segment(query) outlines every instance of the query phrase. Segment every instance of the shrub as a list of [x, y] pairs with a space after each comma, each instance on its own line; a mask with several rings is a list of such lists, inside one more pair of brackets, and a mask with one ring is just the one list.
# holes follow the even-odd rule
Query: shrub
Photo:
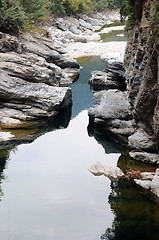
[[10, 30], [14, 32], [19, 32], [20, 30], [24, 30], [24, 27], [26, 19], [27, 18], [25, 13], [18, 0], [10, 0], [3, 2], [5, 1], [1, 0], [0, 5], [1, 6], [0, 13], [0, 29], [4, 29], [6, 32], [6, 30]]
[[151, 9], [150, 10], [150, 14], [148, 19], [150, 20], [150, 25], [153, 31], [157, 32], [157, 31], [159, 28], [159, 2], [157, 1], [155, 1], [152, 5]]

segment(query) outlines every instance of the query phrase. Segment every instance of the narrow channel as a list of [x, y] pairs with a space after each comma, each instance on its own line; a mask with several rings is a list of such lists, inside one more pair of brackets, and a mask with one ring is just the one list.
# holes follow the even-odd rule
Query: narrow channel
[[127, 158], [122, 154], [126, 148], [110, 134], [104, 133], [97, 129], [96, 131], [88, 128], [89, 122], [87, 110], [92, 106], [92, 94], [89, 88], [88, 81], [91, 70], [104, 70], [104, 64], [100, 61], [99, 57], [87, 57], [78, 59], [79, 62], [82, 67], [79, 80], [72, 85], [73, 97], [73, 105], [71, 119], [67, 127], [55, 129], [42, 135], [33, 142], [29, 144], [22, 144], [12, 149], [7, 149], [0, 152], [0, 157], [4, 163], [1, 167], [1, 178], [0, 183], [1, 187], [0, 208], [0, 239], [7, 240], [73, 240], [88, 240], [107, 239], [111, 240], [158, 239], [154, 237], [159, 235], [159, 211], [155, 209], [159, 206], [148, 200], [145, 196], [141, 195], [134, 185], [123, 185], [111, 184], [110, 180], [104, 177], [95, 177], [88, 171], [88, 167], [98, 161], [104, 164], [112, 166], [119, 164], [124, 168], [127, 163]]

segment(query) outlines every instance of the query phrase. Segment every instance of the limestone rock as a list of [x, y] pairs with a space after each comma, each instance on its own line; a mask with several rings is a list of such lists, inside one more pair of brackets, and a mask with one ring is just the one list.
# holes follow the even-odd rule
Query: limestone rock
[[104, 167], [99, 161], [98, 163], [91, 165], [88, 170], [93, 174], [96, 176], [99, 176], [104, 174], [104, 176], [108, 177], [110, 180], [115, 181], [124, 176], [124, 173], [117, 167], [113, 167], [104, 165]]
[[129, 145], [130, 149], [135, 149], [136, 151], [140, 150], [144, 150], [150, 152], [148, 151], [153, 152], [153, 151], [155, 152], [157, 148], [157, 144], [156, 143], [153, 139], [152, 136], [151, 136], [142, 129], [141, 128], [137, 130], [134, 134], [129, 137]]
[[93, 28], [91, 24], [87, 22], [82, 19], [79, 19], [79, 25], [85, 28], [86, 29], [93, 30]]
[[127, 94], [126, 92], [122, 92], [118, 90], [110, 90], [106, 91], [101, 91], [94, 94], [93, 101], [93, 106], [89, 111], [89, 116], [93, 118], [100, 118], [105, 120], [116, 119], [124, 120], [128, 120], [132, 119], [132, 117], [130, 109], [130, 105], [128, 101]]
[[123, 77], [124, 75], [125, 70], [124, 69], [123, 65], [124, 57], [124, 53], [118, 53], [120, 54], [115, 53], [112, 53], [108, 54], [104, 54], [100, 56], [102, 61], [105, 62], [106, 66], [106, 70], [107, 69], [112, 72], [115, 73], [117, 73], [117, 75]]
[[97, 163], [90, 166], [88, 170], [96, 176], [98, 176], [103, 175], [105, 170], [103, 165], [99, 162], [97, 162]]
[[[0, 92], [1, 106], [0, 115], [0, 119], [3, 119], [5, 117], [13, 116], [13, 118], [23, 120], [46, 117], [50, 117], [52, 116], [61, 109], [65, 108], [71, 104], [71, 90], [68, 88], [58, 88], [47, 85], [43, 83], [29, 83], [21, 79], [15, 77], [9, 76], [7, 72], [1, 70], [0, 73], [1, 77]], [[7, 109], [2, 106], [4, 101], [12, 103], [12, 109], [9, 108]]]
[[112, 81], [114, 80], [110, 79], [106, 72], [100, 71], [94, 70], [96, 71], [91, 72], [91, 80], [90, 78], [89, 83], [90, 85], [92, 89], [93, 87], [93, 90], [97, 90], [112, 89], [119, 89], [119, 83], [116, 81]]
[[139, 179], [134, 179], [135, 183], [142, 188], [148, 190], [152, 193], [159, 198], [159, 168], [158, 170], [157, 168], [155, 173], [142, 173], [142, 179], [138, 180]]
[[159, 154], [144, 152], [129, 152], [129, 156], [133, 159], [138, 161], [150, 164], [159, 164]]

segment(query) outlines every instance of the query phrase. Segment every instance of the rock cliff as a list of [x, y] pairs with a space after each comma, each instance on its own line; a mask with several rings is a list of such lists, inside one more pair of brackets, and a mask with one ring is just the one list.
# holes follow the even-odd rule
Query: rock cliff
[[[150, 13], [153, 5], [156, 1], [149, 0], [145, 1], [140, 1], [136, 0], [135, 2], [136, 24], [131, 26], [129, 30], [128, 37], [128, 41], [126, 49], [124, 61], [125, 75], [126, 80], [127, 84], [128, 96], [132, 109], [133, 116], [137, 123], [138, 128], [139, 128], [135, 134], [129, 138], [129, 142], [130, 148], [137, 149], [140, 151], [146, 151], [150, 153], [158, 153], [159, 151], [159, 93], [158, 85], [159, 81], [159, 29], [155, 30], [153, 28], [150, 24]], [[143, 146], [142, 141], [146, 136], [147, 142], [146, 146]], [[134, 145], [134, 141], [136, 141], [135, 146]], [[156, 13], [157, 15], [157, 8]]]
[[[131, 20], [128, 32], [128, 40], [125, 52], [123, 66], [125, 71], [122, 76], [119, 66], [120, 61], [117, 57], [111, 60], [111, 57], [107, 57], [103, 60], [106, 62], [106, 71], [101, 76], [99, 82], [99, 73], [92, 73], [92, 78], [90, 81], [92, 85], [98, 83], [102, 85], [104, 81], [106, 88], [108, 86], [107, 81], [111, 79], [112, 83], [118, 82], [119, 86], [115, 86], [113, 90], [104, 90], [94, 93], [94, 99], [93, 106], [89, 111], [90, 123], [101, 125], [105, 127], [109, 130], [118, 134], [128, 137], [129, 153], [129, 157], [138, 161], [155, 165], [159, 165], [159, 82], [159, 2], [155, 0], [136, 0], [131, 2], [133, 19]], [[143, 189], [145, 189], [159, 197], [158, 170], [155, 172], [148, 174], [153, 176], [149, 178], [142, 177], [140, 180], [135, 180], [136, 184]], [[126, 89], [120, 88], [120, 79], [122, 77], [125, 79]], [[117, 74], [115, 81], [112, 75], [112, 72]], [[144, 177], [146, 173], [143, 173]]]
[[[105, 90], [94, 94], [94, 102], [93, 106], [89, 111], [90, 118], [93, 118], [95, 123], [103, 124], [110, 130], [116, 133], [127, 136], [130, 149], [130, 156], [136, 160], [154, 164], [155, 163], [159, 163], [159, 98], [158, 90], [159, 76], [159, 29], [157, 28], [153, 29], [151, 21], [151, 12], [154, 5], [158, 1], [152, 0], [141, 1], [137, 0], [133, 3], [133, 11], [134, 17], [130, 25], [128, 33], [128, 40], [125, 52], [123, 65], [125, 73], [122, 68], [122, 60], [121, 56], [110, 56], [104, 55], [100, 58], [106, 63], [106, 69], [104, 73], [93, 72], [90, 84], [97, 86], [97, 84]], [[129, 119], [124, 113], [129, 111]], [[117, 90], [107, 90], [114, 87]], [[122, 84], [124, 79], [126, 87]]]

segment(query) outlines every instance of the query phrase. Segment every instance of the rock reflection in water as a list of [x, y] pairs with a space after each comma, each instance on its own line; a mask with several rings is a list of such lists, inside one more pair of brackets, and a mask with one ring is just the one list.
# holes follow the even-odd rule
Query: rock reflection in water
[[[111, 228], [107, 228], [105, 233], [101, 236], [100, 240], [135, 240], [133, 239], [148, 240], [152, 239], [154, 240], [158, 239], [159, 233], [159, 204], [154, 203], [141, 193], [140, 192], [133, 181], [126, 181], [123, 179], [121, 179], [117, 182], [111, 182], [111, 192], [109, 196], [109, 203], [112, 211], [114, 215], [114, 220]], [[153, 171], [155, 171], [155, 167], [132, 160], [127, 156], [127, 147], [126, 143], [122, 141], [123, 139], [111, 133], [112, 132], [103, 131], [103, 129], [99, 127], [94, 128], [90, 123], [88, 126], [88, 132], [89, 136], [94, 137], [98, 143], [102, 145], [105, 150], [106, 154], [113, 153], [121, 153], [117, 165], [124, 173], [128, 170]]]
[[62, 128], [67, 128], [69, 124], [71, 116], [71, 105], [70, 107], [60, 112], [57, 116], [52, 119], [48, 119], [40, 121], [35, 121], [31, 123], [30, 128], [18, 129], [9, 129], [8, 131], [15, 136], [13, 140], [6, 142], [1, 142], [0, 147], [0, 201], [3, 194], [1, 187], [1, 184], [4, 178], [3, 170], [6, 168], [7, 159], [9, 161], [10, 153], [15, 150], [17, 145], [24, 143], [30, 143], [32, 142], [39, 137], [47, 132], [53, 131]]
[[101, 237], [102, 240], [132, 240], [137, 239], [144, 240], [148, 240], [152, 239], [153, 240], [158, 239], [159, 233], [159, 206], [151, 201], [139, 192], [135, 185], [129, 182], [121, 181], [120, 182], [111, 184], [111, 188], [112, 190], [109, 199], [110, 206], [115, 216], [114, 221], [112, 225], [112, 228], [108, 228], [104, 234]]
[[88, 134], [90, 137], [94, 137], [98, 143], [102, 145], [105, 151], [105, 153], [109, 154], [110, 153], [119, 153], [126, 154], [127, 150], [127, 143], [125, 140], [125, 138], [123, 138], [118, 135], [116, 135], [109, 131], [104, 130], [104, 132], [102, 127], [93, 125], [90, 122], [87, 129], [88, 130]]
[[4, 178], [3, 171], [5, 167], [7, 159], [9, 158], [10, 152], [12, 149], [10, 148], [5, 148], [4, 146], [4, 148], [0, 150], [0, 201], [2, 196], [3, 196], [2, 188], [1, 190], [1, 184]]
[[37, 121], [32, 121], [23, 126], [21, 127], [23, 128], [14, 129], [14, 128], [2, 130], [5, 132], [8, 132], [12, 134], [14, 136], [11, 140], [5, 141], [0, 143], [0, 150], [3, 149], [4, 145], [6, 148], [6, 145], [11, 146], [20, 144], [25, 143], [30, 143], [32, 142], [39, 137], [44, 134], [51, 131], [56, 130], [60, 128], [67, 128], [67, 127], [69, 124], [71, 117], [71, 104], [69, 107], [61, 111], [58, 115], [54, 117], [49, 119], [45, 119]]

